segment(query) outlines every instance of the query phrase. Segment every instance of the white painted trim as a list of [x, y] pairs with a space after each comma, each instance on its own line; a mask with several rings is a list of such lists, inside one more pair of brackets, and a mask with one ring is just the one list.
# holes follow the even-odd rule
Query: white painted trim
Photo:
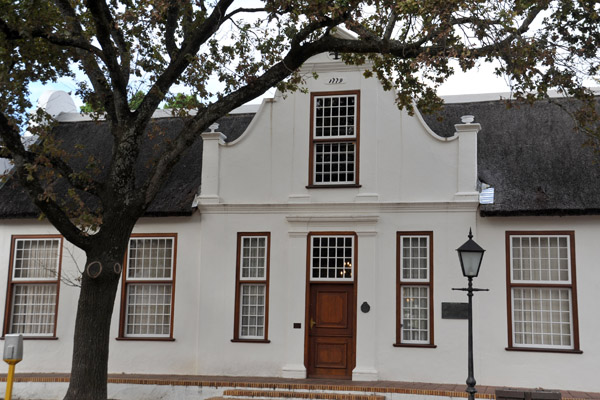
[[222, 146], [227, 147], [232, 147], [239, 143], [249, 136], [248, 133], [255, 129], [254, 127], [262, 117], [262, 114], [267, 112], [267, 107], [269, 107], [269, 112], [273, 111], [272, 110], [272, 105], [276, 100], [273, 98], [265, 98], [260, 105], [253, 118], [242, 134], [235, 140], [231, 142], [227, 143], [221, 143]]
[[356, 366], [352, 373], [352, 381], [375, 381], [379, 380], [378, 377], [378, 372], [376, 369], [365, 367], [360, 367]]
[[419, 121], [427, 133], [433, 138], [438, 141], [445, 142], [450, 142], [455, 140], [458, 139], [458, 135], [455, 132], [454, 135], [450, 137], [443, 137], [439, 135], [430, 128], [423, 118], [415, 103], [413, 103], [414, 111], [418, 121]]
[[282, 367], [282, 378], [302, 379], [306, 379], [307, 374], [305, 366], [300, 364], [289, 364]]
[[[416, 213], [421, 212], [425, 213], [438, 212], [446, 213], [449, 212], [475, 212], [479, 204], [476, 197], [473, 201], [431, 202], [400, 202], [362, 203], [298, 203], [230, 204], [206, 204], [203, 200], [199, 206], [200, 213], [213, 214], [228, 214], [232, 213], [245, 214], [276, 214], [305, 213], [310, 214], [310, 218], [315, 218], [317, 212], [336, 212], [338, 216], [343, 212], [382, 213]], [[198, 196], [201, 201], [203, 196]]]

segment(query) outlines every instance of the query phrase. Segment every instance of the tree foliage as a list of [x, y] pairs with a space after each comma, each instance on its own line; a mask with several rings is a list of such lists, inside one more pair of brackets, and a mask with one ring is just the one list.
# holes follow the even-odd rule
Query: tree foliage
[[[67, 239], [85, 251], [89, 261], [120, 262], [133, 226], [152, 201], [183, 152], [217, 119], [275, 86], [283, 91], [301, 88], [304, 78], [297, 70], [309, 57], [324, 52], [338, 52], [347, 63], [369, 65], [365, 75], [378, 78], [387, 90], [397, 89], [398, 105], [412, 110], [413, 103], [426, 112], [441, 105], [435, 89], [454, 73], [453, 60], [464, 70], [472, 69], [479, 61], [499, 61], [497, 73], [509, 77], [515, 95], [532, 101], [555, 89], [590, 103], [591, 93], [583, 87], [584, 79], [598, 77], [600, 32], [600, 4], [591, 0], [326, 0], [266, 0], [262, 1], [206, 0], [142, 0], [134, 2], [118, 0], [0, 0], [0, 121], [1, 155], [13, 159], [15, 176], [44, 215]], [[41, 140], [33, 148], [25, 148], [20, 137], [28, 121], [29, 85], [33, 82], [49, 82], [67, 76], [76, 79], [80, 70], [86, 77], [78, 83], [77, 95], [96, 112], [102, 111], [113, 138], [111, 161], [100, 168], [93, 159], [76, 169], [71, 157], [57, 149], [49, 125], [39, 124], [35, 129]], [[105, 272], [96, 277], [83, 276], [77, 319], [72, 374], [67, 399], [105, 399], [108, 334], [96, 335], [97, 345], [83, 346], [81, 339], [93, 329], [107, 332], [110, 319], [93, 313], [111, 313], [118, 275]], [[140, 147], [153, 113], [163, 101], [183, 110], [193, 105], [198, 111], [187, 119], [181, 133], [163, 146], [142, 180], [132, 173], [140, 155]], [[590, 127], [595, 117], [591, 106], [576, 115]], [[194, 99], [174, 95], [175, 87], [186, 86]], [[353, 33], [354, 38], [331, 34], [341, 27]], [[65, 187], [66, 197], [60, 198], [54, 188]], [[136, 88], [135, 104], [127, 97]], [[90, 379], [101, 380], [100, 385], [91, 385]]]

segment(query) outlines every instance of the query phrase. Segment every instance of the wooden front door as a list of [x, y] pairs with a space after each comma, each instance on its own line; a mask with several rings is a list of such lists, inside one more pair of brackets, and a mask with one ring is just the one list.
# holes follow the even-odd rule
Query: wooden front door
[[315, 378], [328, 378], [351, 379], [353, 369], [355, 365], [355, 314], [354, 283], [311, 283], [310, 288], [309, 303], [307, 320], [308, 336], [307, 343], [308, 347], [307, 376]]

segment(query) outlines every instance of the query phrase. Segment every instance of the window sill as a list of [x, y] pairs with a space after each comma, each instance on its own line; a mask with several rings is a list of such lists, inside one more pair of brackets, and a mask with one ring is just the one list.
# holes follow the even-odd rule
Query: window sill
[[231, 339], [231, 342], [236, 343], [270, 343], [271, 341], [267, 339]]
[[322, 189], [341, 188], [359, 188], [363, 186], [359, 184], [311, 184], [306, 186], [307, 189]]
[[176, 340], [173, 338], [152, 337], [151, 337], [116, 337], [115, 340], [120, 341], [155, 341], [172, 342]]
[[[53, 337], [39, 336], [24, 336], [23, 334], [23, 340], [58, 340], [58, 337], [52, 336]], [[0, 340], [5, 340], [5, 336], [1, 336], [3, 337], [0, 337]]]
[[394, 342], [393, 347], [403, 347], [422, 348], [437, 348], [437, 345], [431, 344], [415, 344], [399, 343], [395, 343]]
[[538, 348], [516, 347], [506, 347], [505, 350], [507, 351], [511, 351], [534, 352], [554, 353], [577, 354], [583, 354], [583, 351], [575, 349], [571, 350], [565, 349], [552, 349]]

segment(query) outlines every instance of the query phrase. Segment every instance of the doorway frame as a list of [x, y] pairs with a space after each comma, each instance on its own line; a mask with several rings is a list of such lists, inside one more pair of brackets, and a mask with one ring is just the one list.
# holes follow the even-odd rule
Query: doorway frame
[[[358, 279], [358, 234], [354, 231], [309, 231], [307, 235], [306, 255], [305, 316], [304, 365], [306, 369], [306, 377], [318, 379], [330, 379], [326, 377], [313, 377], [309, 376], [310, 347], [309, 329], [310, 323], [310, 307], [311, 285], [327, 284], [332, 285], [337, 284], [346, 286], [353, 285], [353, 304], [350, 305], [352, 311], [353, 319], [351, 323], [352, 329], [352, 335], [349, 361], [350, 365], [350, 372], [349, 376], [336, 379], [345, 379], [352, 380], [352, 372], [356, 366], [357, 320], [357, 305], [358, 301], [357, 297]], [[345, 281], [336, 282], [335, 280], [319, 281], [311, 282], [311, 266], [312, 262], [311, 249], [311, 240], [313, 236], [351, 236], [354, 238], [353, 255], [353, 278], [352, 282]]]

